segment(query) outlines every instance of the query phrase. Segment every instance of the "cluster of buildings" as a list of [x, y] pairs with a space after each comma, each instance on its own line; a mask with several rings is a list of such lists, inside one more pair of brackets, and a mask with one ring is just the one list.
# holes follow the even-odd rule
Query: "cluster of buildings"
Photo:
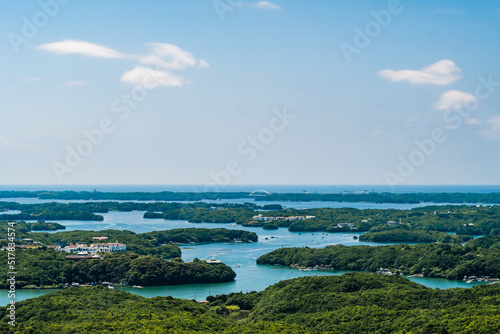
[[489, 276], [478, 277], [476, 276], [464, 276], [463, 281], [466, 281], [466, 283], [481, 282], [494, 282], [492, 283], [500, 282], [500, 279]]
[[76, 243], [75, 245], [71, 245], [63, 247], [59, 246], [55, 247], [55, 250], [60, 251], [64, 251], [70, 253], [75, 253], [78, 255], [83, 255], [96, 254], [100, 252], [126, 252], [126, 245], [117, 241], [112, 243], [100, 243], [92, 244], [88, 246], [84, 243]]
[[388, 226], [393, 227], [401, 225], [403, 225], [401, 221], [401, 218], [398, 223], [398, 221], [388, 221], [387, 224]]
[[337, 226], [339, 228], [349, 227], [350, 228], [355, 228], [354, 223], [338, 223]]
[[270, 221], [279, 220], [291, 221], [302, 220], [314, 219], [317, 217], [313, 216], [300, 216], [280, 217], [266, 217], [261, 214], [252, 217], [253, 221], [260, 222]]
[[376, 271], [377, 274], [386, 275], [392, 276], [393, 275], [398, 275], [397, 273], [391, 272], [391, 270], [387, 268], [378, 268], [380, 269]]

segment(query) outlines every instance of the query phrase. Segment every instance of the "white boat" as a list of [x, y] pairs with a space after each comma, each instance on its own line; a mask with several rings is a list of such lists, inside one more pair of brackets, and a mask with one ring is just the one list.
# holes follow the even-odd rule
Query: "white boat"
[[144, 288], [141, 286], [137, 285], [133, 285], [132, 288]]

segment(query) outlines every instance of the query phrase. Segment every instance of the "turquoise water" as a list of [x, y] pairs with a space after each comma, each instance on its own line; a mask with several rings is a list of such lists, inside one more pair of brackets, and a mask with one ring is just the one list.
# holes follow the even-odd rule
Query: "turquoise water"
[[[183, 261], [191, 261], [195, 258], [204, 260], [214, 258], [219, 259], [226, 264], [232, 267], [237, 274], [236, 281], [227, 283], [188, 285], [137, 288], [125, 287], [117, 289], [134, 293], [148, 297], [169, 295], [180, 298], [203, 300], [209, 295], [226, 294], [233, 292], [259, 291], [281, 280], [313, 275], [340, 275], [346, 271], [301, 271], [287, 267], [277, 266], [258, 266], [255, 261], [259, 256], [281, 247], [323, 247], [336, 244], [353, 245], [381, 245], [373, 243], [361, 242], [352, 238], [359, 233], [321, 233], [289, 232], [286, 228], [270, 231], [233, 224], [211, 224], [205, 223], [195, 224], [184, 221], [166, 221], [162, 219], [144, 219], [142, 210], [131, 212], [111, 212], [104, 214], [104, 221], [100, 222], [76, 221], [58, 221], [70, 230], [103, 230], [107, 229], [130, 230], [140, 234], [151, 231], [194, 227], [213, 228], [224, 227], [230, 229], [241, 229], [257, 233], [260, 241], [253, 243], [227, 243], [192, 245], [181, 245]], [[451, 281], [442, 279], [422, 278], [409, 278], [416, 282], [434, 288], [470, 287], [474, 284], [467, 284], [461, 281]], [[15, 293], [17, 301], [42, 295], [55, 290], [19, 290]], [[0, 292], [0, 305], [8, 304], [7, 290]]]
[[[231, 203], [241, 204], [246, 203], [254, 203], [261, 206], [269, 204], [279, 204], [286, 208], [302, 209], [325, 208], [345, 208], [368, 209], [393, 209], [410, 210], [414, 208], [432, 205], [477, 205], [470, 203], [427, 203], [409, 204], [387, 203], [374, 203], [352, 202], [325, 202], [321, 201], [301, 202], [291, 202], [293, 201], [282, 202], [260, 201], [256, 202], [249, 198], [243, 198], [241, 199], [207, 200], [203, 200], [202, 202], [218, 204]], [[63, 203], [74, 203], [97, 202], [103, 202], [99, 200], [52, 200], [33, 198], [7, 198], [2, 201], [15, 202], [22, 204], [37, 204], [54, 202]], [[157, 201], [133, 201], [113, 200], [113, 202], [127, 202], [148, 203], [159, 202]], [[195, 201], [183, 201], [182, 203], [192, 203]], [[497, 204], [483, 204], [486, 205], [499, 205]], [[15, 212], [4, 212], [10, 214]]]

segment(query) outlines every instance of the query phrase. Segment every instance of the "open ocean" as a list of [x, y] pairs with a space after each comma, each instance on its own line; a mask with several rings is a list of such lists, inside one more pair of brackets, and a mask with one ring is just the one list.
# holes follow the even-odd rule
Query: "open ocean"
[[[272, 193], [298, 193], [302, 192], [319, 193], [335, 193], [360, 191], [379, 192], [408, 193], [450, 193], [454, 192], [467, 193], [485, 193], [500, 192], [500, 185], [398, 185], [391, 187], [387, 185], [230, 185], [221, 187], [221, 191], [228, 192], [251, 192], [257, 190], [265, 190]], [[206, 188], [202, 185], [0, 185], [0, 191], [39, 191], [43, 190], [54, 191], [64, 191], [68, 190], [77, 191], [123, 192], [159, 192], [163, 191], [184, 192], [204, 192]]]

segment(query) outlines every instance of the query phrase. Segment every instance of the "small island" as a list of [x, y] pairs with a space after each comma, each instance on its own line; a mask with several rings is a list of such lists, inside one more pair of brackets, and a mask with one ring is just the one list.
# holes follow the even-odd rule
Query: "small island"
[[[169, 261], [156, 256], [146, 255], [140, 255], [131, 252], [119, 253], [105, 253], [100, 256], [85, 256], [69, 255], [65, 252], [43, 247], [38, 249], [21, 250], [16, 252], [16, 257], [18, 272], [15, 285], [19, 288], [61, 288], [72, 284], [87, 285], [98, 284], [104, 282], [110, 282], [114, 284], [125, 284], [147, 286], [151, 286], [229, 282], [234, 280], [236, 273], [228, 266], [222, 263], [210, 263], [196, 259], [189, 263], [185, 263], [179, 258], [175, 258]], [[7, 271], [0, 273], [0, 289], [8, 289], [9, 285]], [[0, 252], [0, 261], [7, 263], [7, 252]]]
[[8, 240], [0, 241], [3, 247], [0, 256], [3, 270], [0, 274], [0, 288], [8, 288], [7, 276], [8, 253], [15, 249], [17, 270], [16, 285], [20, 288], [58, 288], [72, 283], [85, 284], [107, 282], [147, 286], [158, 285], [215, 283], [233, 281], [236, 274], [232, 269], [219, 261], [201, 261], [197, 259], [190, 263], [185, 263], [180, 259], [181, 251], [177, 244], [193, 243], [254, 242], [259, 239], [255, 233], [242, 230], [189, 228], [150, 232], [139, 234], [129, 231], [108, 230], [102, 231], [70, 231], [54, 233], [32, 232], [29, 239], [18, 238], [15, 242], [15, 247], [10, 246]]
[[368, 242], [391, 243], [432, 243], [436, 242], [443, 243], [450, 243], [461, 244], [473, 239], [473, 237], [468, 235], [457, 235], [444, 232], [420, 230], [392, 229], [393, 230], [388, 230], [376, 232], [371, 232], [365, 233], [359, 236], [360, 241]]
[[283, 265], [297, 268], [349, 270], [377, 272], [382, 268], [384, 272], [388, 272], [392, 274], [419, 275], [426, 277], [445, 278], [455, 280], [461, 280], [466, 276], [487, 277], [491, 280], [500, 278], [500, 236], [489, 237], [487, 243], [483, 243], [482, 238], [471, 240], [464, 245], [442, 244], [424, 244], [410, 245], [402, 244], [383, 246], [354, 246], [334, 245], [319, 249], [306, 247], [302, 248], [281, 248], [263, 255], [257, 259], [257, 264], [264, 265]]

